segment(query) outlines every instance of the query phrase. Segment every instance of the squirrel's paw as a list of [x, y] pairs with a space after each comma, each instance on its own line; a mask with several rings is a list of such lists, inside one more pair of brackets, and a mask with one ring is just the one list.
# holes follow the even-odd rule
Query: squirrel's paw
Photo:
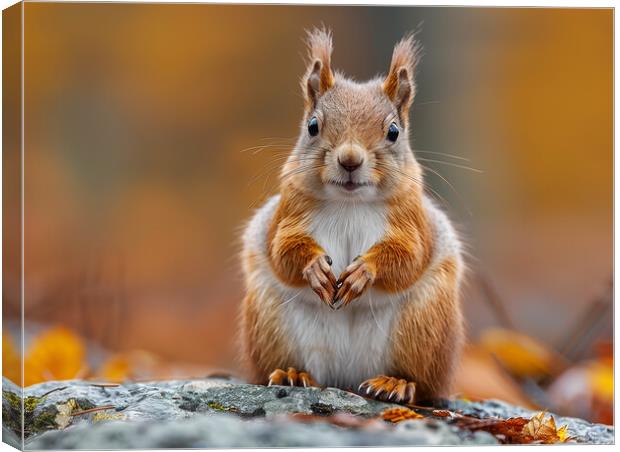
[[332, 301], [333, 301], [336, 289], [336, 279], [331, 269], [332, 259], [328, 256], [323, 254], [316, 257], [309, 263], [303, 271], [303, 277], [309, 284], [312, 289], [321, 299], [325, 303], [332, 308]]
[[274, 370], [269, 376], [268, 386], [277, 385], [300, 386], [306, 387], [315, 386], [319, 386], [309, 373], [301, 371], [299, 373], [295, 368], [289, 367], [287, 372], [281, 369]]
[[337, 283], [338, 288], [333, 305], [334, 309], [339, 309], [363, 294], [365, 290], [373, 284], [375, 277], [375, 272], [371, 265], [366, 262], [361, 256], [358, 256], [344, 271], [340, 276]]
[[358, 390], [362, 395], [371, 397], [379, 400], [388, 401], [399, 403], [414, 403], [416, 388], [415, 383], [406, 381], [405, 379], [399, 379], [382, 375], [365, 381], [359, 386]]

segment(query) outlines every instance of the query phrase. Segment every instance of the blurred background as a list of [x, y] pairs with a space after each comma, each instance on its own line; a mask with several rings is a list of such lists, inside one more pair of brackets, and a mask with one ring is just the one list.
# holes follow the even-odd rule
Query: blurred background
[[[277, 190], [278, 159], [294, 141], [303, 109], [298, 80], [304, 70], [304, 29], [323, 24], [334, 30], [333, 66], [362, 81], [388, 69], [393, 44], [406, 32], [416, 28], [425, 53], [417, 76], [419, 89], [413, 109], [412, 147], [426, 171], [429, 190], [456, 223], [467, 245], [470, 271], [463, 299], [470, 340], [454, 394], [472, 399], [492, 397], [612, 424], [612, 307], [613, 13], [611, 9], [528, 9], [264, 6], [26, 3], [25, 8], [25, 376], [26, 386], [49, 379], [84, 378], [112, 381], [199, 376], [222, 371], [239, 374], [236, 318], [243, 290], [237, 255], [239, 232], [256, 207]], [[19, 265], [5, 253], [3, 374], [19, 383]], [[5, 229], [5, 243], [19, 243], [19, 228]]]

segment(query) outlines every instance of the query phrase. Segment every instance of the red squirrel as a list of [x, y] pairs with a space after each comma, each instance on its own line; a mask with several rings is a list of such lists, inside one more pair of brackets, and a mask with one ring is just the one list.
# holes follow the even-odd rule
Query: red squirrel
[[460, 240], [447, 217], [424, 192], [422, 170], [409, 145], [409, 112], [416, 93], [414, 74], [419, 57], [419, 45], [410, 34], [396, 44], [387, 76], [360, 83], [331, 70], [332, 36], [330, 31], [317, 29], [308, 33], [309, 62], [301, 83], [304, 101], [304, 113], [297, 141], [281, 171], [279, 193], [258, 210], [244, 231], [242, 258], [247, 293], [242, 304], [242, 340], [244, 357], [257, 384], [304, 386], [329, 386], [356, 390], [362, 395], [406, 404], [448, 396], [463, 340], [463, 324], [459, 298], [459, 288], [464, 268]]

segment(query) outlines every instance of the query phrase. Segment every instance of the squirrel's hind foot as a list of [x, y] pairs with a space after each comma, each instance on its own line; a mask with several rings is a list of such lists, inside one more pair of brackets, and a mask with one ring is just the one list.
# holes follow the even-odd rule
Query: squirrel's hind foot
[[317, 382], [312, 377], [309, 373], [301, 371], [298, 372], [295, 368], [289, 367], [287, 371], [280, 369], [274, 370], [269, 376], [268, 386], [277, 385], [299, 386], [303, 387], [318, 386]]
[[361, 395], [371, 397], [379, 400], [400, 403], [406, 403], [413, 404], [415, 399], [416, 389], [415, 383], [402, 379], [382, 375], [375, 378], [369, 379], [360, 384], [358, 391]]

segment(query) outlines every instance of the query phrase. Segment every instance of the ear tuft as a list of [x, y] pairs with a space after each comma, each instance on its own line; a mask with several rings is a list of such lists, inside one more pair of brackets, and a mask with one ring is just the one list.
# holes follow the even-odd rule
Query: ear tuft
[[333, 48], [331, 31], [324, 28], [316, 28], [307, 32], [306, 42], [308, 47], [308, 69], [302, 81], [302, 89], [304, 93], [306, 108], [312, 109], [316, 104], [318, 97], [333, 86], [335, 82], [334, 76], [331, 67], [331, 56]]
[[403, 117], [406, 118], [410, 106], [415, 95], [415, 82], [414, 78], [415, 72], [421, 53], [421, 46], [415, 39], [414, 34], [410, 33], [395, 45], [392, 56], [389, 72], [383, 83], [383, 89], [386, 94], [395, 105]]

